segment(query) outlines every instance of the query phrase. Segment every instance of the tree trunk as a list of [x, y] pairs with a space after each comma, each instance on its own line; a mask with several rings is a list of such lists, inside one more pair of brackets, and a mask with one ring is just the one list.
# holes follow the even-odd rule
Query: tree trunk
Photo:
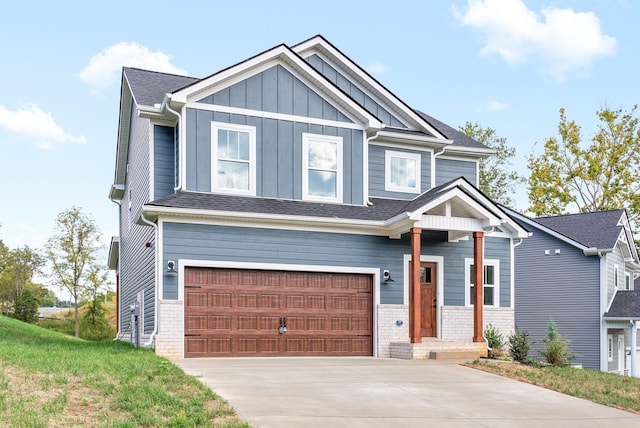
[[78, 297], [76, 293], [74, 296], [74, 309], [75, 307], [74, 314], [74, 329], [75, 337], [79, 339], [79, 318], [78, 301]]

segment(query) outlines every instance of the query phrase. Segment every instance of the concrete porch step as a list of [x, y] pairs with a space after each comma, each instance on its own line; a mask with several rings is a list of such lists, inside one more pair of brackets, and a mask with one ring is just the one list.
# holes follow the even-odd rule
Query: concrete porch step
[[481, 343], [454, 341], [449, 341], [431, 338], [424, 338], [422, 342], [414, 344], [407, 342], [392, 342], [390, 345], [390, 358], [411, 359], [473, 359], [487, 355], [486, 345]]

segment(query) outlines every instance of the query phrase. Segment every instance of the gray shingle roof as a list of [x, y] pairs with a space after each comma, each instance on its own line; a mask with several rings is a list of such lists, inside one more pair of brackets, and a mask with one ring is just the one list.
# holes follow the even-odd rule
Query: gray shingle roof
[[465, 134], [436, 119], [433, 117], [423, 112], [416, 110], [416, 111], [421, 117], [435, 128], [447, 138], [454, 141], [453, 146], [459, 146], [473, 148], [488, 148], [487, 146], [469, 137]]
[[608, 312], [604, 313], [604, 318], [617, 318], [640, 319], [640, 290], [619, 290], [616, 294]]
[[614, 247], [621, 232], [624, 227], [616, 225], [625, 211], [621, 209], [617, 210], [601, 211], [586, 213], [582, 213], [548, 217], [541, 217], [533, 220], [587, 247], [595, 247], [601, 249], [609, 249]]
[[166, 93], [171, 93], [201, 79], [197, 78], [157, 72], [127, 67], [123, 67], [123, 71], [129, 83], [134, 99], [138, 105], [153, 106], [157, 103], [161, 103]]

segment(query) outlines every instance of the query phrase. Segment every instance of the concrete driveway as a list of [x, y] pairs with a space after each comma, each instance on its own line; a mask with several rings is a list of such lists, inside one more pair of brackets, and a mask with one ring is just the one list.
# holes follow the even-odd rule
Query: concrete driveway
[[361, 357], [290, 358], [181, 359], [174, 362], [186, 372], [198, 377], [214, 391], [230, 402], [241, 417], [255, 427], [531, 427], [640, 427], [640, 416], [589, 402], [548, 390], [465, 367], [451, 361], [381, 359]]

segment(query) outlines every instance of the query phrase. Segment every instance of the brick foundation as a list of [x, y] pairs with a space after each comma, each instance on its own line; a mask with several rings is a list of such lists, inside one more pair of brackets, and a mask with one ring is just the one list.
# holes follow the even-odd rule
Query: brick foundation
[[160, 319], [159, 330], [155, 340], [155, 351], [157, 355], [169, 358], [184, 358], [184, 307], [182, 301], [174, 300], [161, 300], [159, 305]]

